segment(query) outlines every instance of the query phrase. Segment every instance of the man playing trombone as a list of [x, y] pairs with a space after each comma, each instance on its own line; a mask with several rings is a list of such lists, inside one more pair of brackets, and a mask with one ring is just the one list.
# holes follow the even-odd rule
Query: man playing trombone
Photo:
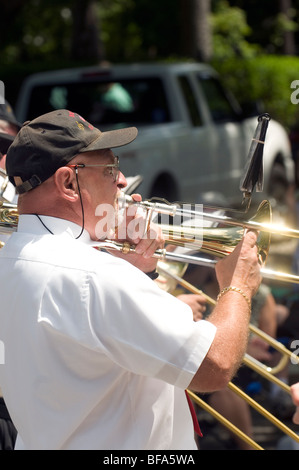
[[[137, 129], [130, 128], [101, 132], [75, 113], [65, 110], [57, 110], [24, 124], [8, 151], [6, 163], [7, 172], [18, 193], [19, 227], [0, 252], [0, 292], [2, 304], [0, 315], [0, 338], [5, 346], [5, 363], [0, 365], [0, 380], [7, 406], [18, 432], [16, 449], [196, 449], [192, 422], [185, 391], [210, 392], [225, 387], [237, 371], [246, 349], [252, 297], [257, 290], [261, 280], [255, 232], [248, 231], [232, 253], [217, 263], [216, 270], [220, 293], [217, 304], [208, 320], [194, 322], [191, 309], [173, 296], [163, 291], [152, 281], [157, 262], [155, 252], [165, 244], [158, 225], [149, 225], [141, 236], [127, 234], [125, 241], [135, 245], [134, 253], [122, 253], [102, 243], [108, 236], [118, 242], [121, 224], [115, 229], [111, 208], [117, 213], [119, 192], [127, 185], [113, 149], [130, 143], [137, 137]], [[135, 211], [124, 218], [126, 229], [134, 222], [144, 224], [144, 219]], [[135, 194], [134, 199], [140, 201], [141, 197]]]

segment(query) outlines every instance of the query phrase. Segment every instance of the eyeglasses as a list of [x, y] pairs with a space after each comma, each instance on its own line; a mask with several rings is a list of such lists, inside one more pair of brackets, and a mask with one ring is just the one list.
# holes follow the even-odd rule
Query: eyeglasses
[[96, 167], [109, 168], [109, 173], [113, 178], [113, 182], [115, 183], [118, 179], [120, 170], [119, 167], [119, 158], [117, 155], [115, 158], [115, 163], [113, 164], [85, 164], [81, 163], [75, 164], [71, 164], [67, 165], [68, 167], [75, 168], [76, 171], [78, 168], [83, 169], [81, 168]]

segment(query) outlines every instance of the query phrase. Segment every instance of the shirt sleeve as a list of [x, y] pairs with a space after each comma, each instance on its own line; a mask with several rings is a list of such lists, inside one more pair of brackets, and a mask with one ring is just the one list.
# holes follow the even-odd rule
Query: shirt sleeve
[[117, 277], [105, 269], [105, 277], [97, 277], [93, 279], [90, 295], [90, 315], [91, 325], [98, 341], [98, 347], [114, 362], [125, 369], [134, 373], [158, 378], [169, 383], [182, 388], [186, 388], [204, 359], [213, 341], [217, 328], [209, 322], [204, 320], [194, 322], [191, 308], [170, 294], [163, 291], [145, 275], [131, 265], [129, 267], [119, 263], [117, 267]]

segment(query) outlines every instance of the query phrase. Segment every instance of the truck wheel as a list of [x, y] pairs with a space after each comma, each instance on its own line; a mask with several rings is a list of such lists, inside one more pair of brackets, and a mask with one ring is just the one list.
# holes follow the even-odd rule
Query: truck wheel
[[164, 175], [160, 175], [153, 185], [149, 197], [156, 197], [163, 198], [170, 202], [173, 202], [178, 200], [178, 190], [177, 185], [173, 178], [169, 175], [165, 174]]
[[275, 200], [277, 204], [285, 204], [285, 198], [287, 190], [289, 186], [288, 179], [287, 181], [286, 171], [282, 164], [276, 162], [273, 167], [270, 178], [268, 194]]

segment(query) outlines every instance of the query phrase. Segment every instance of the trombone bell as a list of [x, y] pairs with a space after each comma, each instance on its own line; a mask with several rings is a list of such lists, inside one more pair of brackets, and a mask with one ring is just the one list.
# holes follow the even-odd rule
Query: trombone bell
[[[219, 257], [223, 257], [231, 253], [236, 246], [242, 239], [245, 229], [240, 221], [240, 227], [227, 227], [213, 228], [180, 226], [164, 225], [160, 225], [167, 244], [168, 243], [178, 246], [182, 246], [201, 251], [205, 253]], [[260, 231], [257, 242], [258, 249], [258, 253], [261, 264], [265, 263], [269, 252], [271, 236], [270, 232], [266, 232]], [[270, 224], [272, 219], [272, 211], [269, 201], [265, 200], [260, 205], [254, 217], [250, 221], [256, 223], [261, 223]]]

